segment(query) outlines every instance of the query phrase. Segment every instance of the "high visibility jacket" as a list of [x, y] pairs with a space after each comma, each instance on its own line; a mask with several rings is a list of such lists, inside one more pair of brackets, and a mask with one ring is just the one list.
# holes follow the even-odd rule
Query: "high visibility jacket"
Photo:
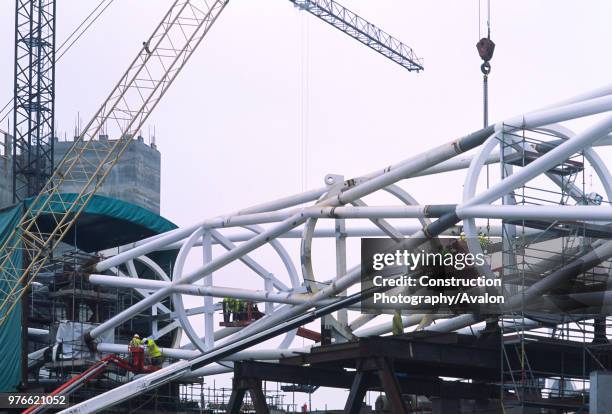
[[138, 347], [142, 345], [142, 339], [138, 338], [132, 338], [129, 345], [132, 347]]
[[149, 356], [155, 358], [163, 356], [159, 348], [153, 339], [148, 339], [146, 344], [147, 350], [147, 352]]
[[392, 334], [395, 335], [402, 335], [404, 332], [403, 324], [401, 314], [398, 310], [394, 314], [392, 322]]

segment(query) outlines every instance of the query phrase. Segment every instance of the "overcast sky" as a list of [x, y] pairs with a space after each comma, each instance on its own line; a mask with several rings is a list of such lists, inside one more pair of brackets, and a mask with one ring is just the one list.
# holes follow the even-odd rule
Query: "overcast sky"
[[[296, 10], [288, 0], [232, 0], [142, 131], [146, 139], [154, 128], [162, 159], [162, 215], [181, 225], [323, 184], [324, 174], [337, 173], [350, 177], [382, 167], [482, 127], [482, 77], [475, 45], [480, 37], [477, 0], [439, 1], [343, 0], [343, 4], [412, 47], [425, 63], [424, 73], [409, 72], [309, 14]], [[497, 44], [490, 77], [490, 119], [497, 121], [610, 82], [611, 62], [607, 41], [612, 38], [612, 4], [608, 1], [529, 0], [492, 1], [492, 38]], [[170, 0], [116, 0], [99, 21], [57, 65], [57, 133], [72, 136], [77, 112], [86, 124], [169, 6]], [[0, 11], [0, 98], [2, 106], [13, 94], [14, 1], [2, 0]], [[464, 175], [457, 173], [445, 179], [420, 179], [406, 189], [422, 203], [458, 202]], [[57, 21], [58, 45], [80, 22], [99, 0], [58, 0]], [[322, 407], [324, 396], [314, 400]]]

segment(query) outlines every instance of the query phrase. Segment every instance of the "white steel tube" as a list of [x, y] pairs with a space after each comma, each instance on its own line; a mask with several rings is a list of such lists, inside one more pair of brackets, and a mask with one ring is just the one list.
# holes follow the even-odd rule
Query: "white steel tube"
[[511, 220], [520, 219], [559, 220], [611, 221], [612, 221], [612, 208], [601, 206], [582, 205], [562, 206], [540, 206], [518, 205], [496, 205], [480, 204], [478, 205], [471, 205], [460, 208], [457, 215], [461, 218], [490, 218]]
[[193, 285], [178, 285], [172, 286], [172, 282], [146, 279], [140, 279], [128, 277], [120, 277], [94, 274], [89, 276], [89, 282], [95, 285], [126, 288], [141, 289], [158, 290], [171, 287], [175, 293], [202, 296], [223, 298], [230, 297], [261, 302], [269, 302], [291, 304], [299, 304], [307, 302], [311, 295], [286, 292], [282, 293], [262, 291], [256, 291], [244, 289], [228, 287]]
[[328, 191], [328, 187], [323, 187], [315, 189], [269, 202], [264, 203], [243, 209], [240, 210], [235, 214], [240, 215], [258, 213], [269, 211], [282, 209], [290, 207], [315, 200]]
[[206, 220], [198, 224], [181, 229], [174, 230], [165, 235], [154, 239], [148, 242], [104, 260], [96, 264], [95, 271], [100, 272], [119, 265], [127, 261], [146, 254], [160, 249], [165, 245], [184, 239], [201, 227], [208, 228], [227, 227], [266, 223], [282, 221], [295, 214], [297, 211], [282, 211], [280, 212], [273, 212], [257, 213], [239, 216], [225, 216]]
[[[468, 157], [464, 157], [448, 160], [426, 169], [411, 176], [412, 177], [418, 177], [459, 170], [463, 169], [467, 169], [472, 161], [473, 155]], [[499, 162], [499, 153], [493, 153], [485, 160], [485, 164], [494, 164]]]
[[[374, 226], [368, 227], [359, 227], [347, 227], [345, 234], [346, 237], [387, 237], [387, 234], [383, 232], [380, 228]], [[417, 224], [412, 225], [406, 224], [404, 225], [394, 225], [394, 228], [405, 236], [411, 235], [423, 227]], [[227, 234], [226, 238], [233, 242], [239, 242], [251, 239], [253, 236], [253, 232], [236, 232], [231, 234]], [[332, 228], [317, 227], [314, 231], [313, 238], [327, 238], [334, 237], [336, 231]], [[492, 237], [496, 237], [501, 236], [501, 226], [496, 224], [490, 224], [488, 228], [484, 223], [478, 230], [486, 231]], [[304, 231], [298, 228], [287, 232], [277, 238], [296, 238], [301, 239]], [[442, 235], [454, 235], [458, 234], [462, 231], [461, 226], [455, 226], [442, 233]], [[164, 247], [159, 250], [178, 250], [181, 246], [180, 242], [175, 242]], [[525, 229], [527, 234], [536, 234], [539, 230], [529, 229]], [[195, 244], [195, 246], [201, 246], [201, 241]], [[219, 243], [213, 240], [213, 244]]]
[[[277, 360], [282, 357], [294, 356], [300, 353], [308, 352], [309, 348], [292, 349], [251, 349], [238, 352], [224, 359], [224, 361], [257, 360]], [[190, 359], [201, 355], [201, 351], [184, 349], [168, 348], [164, 348], [160, 347], [163, 356], [166, 357], [180, 359]], [[129, 354], [128, 345], [109, 343], [99, 343], [96, 348], [98, 352], [107, 353], [114, 353]]]
[[[510, 118], [498, 123], [495, 127], [496, 131], [501, 129], [504, 124], [506, 127], [525, 128], [531, 129], [560, 122], [593, 115], [612, 110], [612, 96], [604, 96], [548, 109], [545, 109]], [[598, 139], [607, 134], [607, 133], [599, 135]]]
[[562, 106], [569, 104], [575, 103], [612, 94], [612, 83], [580, 94], [568, 99], [563, 100], [541, 109], [545, 109]]

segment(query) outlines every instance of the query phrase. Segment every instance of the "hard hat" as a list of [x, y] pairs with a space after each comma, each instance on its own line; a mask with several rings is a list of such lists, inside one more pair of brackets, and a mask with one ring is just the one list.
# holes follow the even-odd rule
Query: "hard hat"
[[136, 332], [136, 335], [135, 333], [133, 337], [136, 338], [140, 338], [140, 337]]

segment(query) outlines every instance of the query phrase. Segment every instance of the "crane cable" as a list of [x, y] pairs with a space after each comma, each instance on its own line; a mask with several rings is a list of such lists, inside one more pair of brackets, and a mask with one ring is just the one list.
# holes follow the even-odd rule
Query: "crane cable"
[[[483, 124], [485, 128], [488, 127], [489, 117], [488, 76], [491, 70], [491, 66], [489, 62], [492, 58], [495, 47], [495, 43], [491, 39], [491, 9], [490, 0], [487, 0], [487, 11], [486, 24], [487, 32], [486, 37], [480, 38], [476, 45], [479, 55], [483, 61], [480, 67], [483, 77]], [[478, 37], [481, 37], [481, 0], [478, 0]], [[489, 164], [486, 165], [486, 183], [488, 189], [490, 186], [490, 171]], [[490, 229], [490, 220], [487, 218], [487, 237], [489, 237]]]
[[[73, 31], [64, 41], [58, 48], [58, 52], [61, 52], [55, 61], [59, 61], [64, 54], [69, 50], [97, 20], [103, 13], [114, 1], [114, 0], [102, 0], [96, 7]], [[108, 2], [91, 21], [85, 27], [69, 45], [62, 51], [64, 47], [77, 32], [87, 21], [106, 1]]]
[[298, 109], [299, 111], [299, 122], [300, 160], [299, 164], [300, 172], [299, 174], [301, 191], [306, 191], [308, 187], [309, 123], [310, 71], [310, 28], [308, 16], [299, 9], [299, 37], [300, 45], [299, 49], [300, 53], [299, 60], [300, 58], [300, 76], [299, 99]]
[[[491, 66], [489, 62], [492, 57], [495, 45], [491, 40], [491, 21], [490, 12], [491, 8], [490, 4], [490, 0], [487, 0], [487, 19], [486, 24], [487, 32], [487, 36], [479, 41], [479, 45], [482, 45], [484, 52], [479, 48], [480, 55], [484, 62], [482, 64], [480, 68], [483, 75], [483, 125], [486, 129], [489, 121], [488, 116], [488, 76], [491, 70]], [[480, 0], [479, 1], [479, 37], [480, 35]]]
[[[98, 19], [103, 13], [115, 0], [101, 0], [98, 4], [76, 28], [72, 32], [62, 43], [55, 52], [59, 54], [55, 60], [56, 64], [62, 58], [83, 35]], [[14, 108], [10, 106], [13, 101], [12, 97], [0, 110], [0, 123], [2, 123], [12, 112]], [[70, 42], [70, 40], [87, 22], [87, 21], [101, 8], [97, 14], [84, 28], [76, 37], [75, 39]], [[108, 3], [102, 7], [105, 2]]]

